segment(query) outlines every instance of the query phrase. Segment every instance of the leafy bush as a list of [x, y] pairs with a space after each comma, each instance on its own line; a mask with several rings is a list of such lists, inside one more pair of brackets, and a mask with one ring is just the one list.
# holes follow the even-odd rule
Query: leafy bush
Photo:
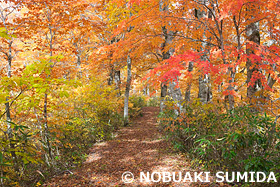
[[179, 117], [175, 116], [172, 109], [167, 107], [164, 113], [161, 113], [159, 117], [162, 127], [166, 133], [168, 139], [172, 141], [175, 147], [180, 150], [189, 153], [190, 157], [195, 159], [206, 168], [216, 170], [239, 171], [259, 171], [268, 172], [273, 171], [278, 172], [280, 167], [279, 156], [280, 134], [271, 116], [254, 112], [247, 106], [235, 108], [233, 111], [223, 111], [221, 107], [211, 104], [203, 105], [198, 101], [186, 107], [186, 112]]
[[[1, 131], [5, 133], [0, 133], [1, 140], [0, 147], [0, 172], [1, 186], [8, 183], [12, 185], [18, 185], [17, 180], [30, 180], [30, 177], [26, 176], [24, 169], [29, 167], [33, 164], [38, 164], [43, 161], [37, 156], [39, 152], [31, 141], [35, 134], [32, 134], [30, 128], [22, 125], [18, 125], [11, 122], [11, 126], [14, 131], [9, 135], [3, 131]], [[34, 170], [29, 171], [34, 173]]]
[[141, 110], [146, 104], [145, 97], [141, 95], [133, 95], [129, 97], [129, 112], [130, 118], [136, 117], [137, 116], [142, 115]]
[[109, 86], [102, 86], [102, 83], [94, 79], [93, 79], [91, 83], [88, 85], [77, 88], [72, 96], [68, 98], [70, 100], [66, 103], [72, 103], [73, 111], [69, 115], [69, 110], [64, 110], [68, 113], [63, 113], [59, 112], [56, 116], [63, 115], [65, 120], [67, 115], [69, 117], [64, 124], [55, 124], [53, 127], [53, 135], [56, 139], [55, 145], [57, 145], [62, 153], [60, 157], [61, 158], [66, 155], [73, 161], [79, 163], [82, 156], [79, 154], [86, 152], [86, 150], [96, 142], [107, 140], [112, 138], [112, 132], [118, 129], [121, 125], [122, 118], [120, 114], [120, 104], [116, 90]]
[[160, 105], [160, 101], [159, 97], [153, 97], [149, 98], [149, 99], [147, 103], [148, 106], [153, 106], [158, 107]]
[[[0, 178], [2, 186], [35, 186], [54, 174], [70, 169], [74, 166], [81, 164], [89, 147], [96, 142], [110, 139], [113, 132], [121, 126], [122, 119], [121, 110], [121, 98], [118, 98], [115, 89], [109, 86], [104, 85], [99, 81], [92, 78], [90, 82], [85, 82], [84, 85], [63, 85], [53, 91], [51, 96], [49, 96], [50, 102], [49, 106], [48, 131], [44, 131], [44, 123], [40, 118], [36, 118], [37, 113], [35, 113], [34, 118], [29, 118], [19, 125], [11, 123], [12, 129], [12, 134], [8, 137], [7, 128], [7, 123], [3, 120], [0, 124], [2, 131], [0, 131]], [[47, 134], [50, 150], [48, 150], [45, 134]], [[14, 148], [10, 147], [12, 142]], [[12, 158], [15, 152], [16, 157]]]

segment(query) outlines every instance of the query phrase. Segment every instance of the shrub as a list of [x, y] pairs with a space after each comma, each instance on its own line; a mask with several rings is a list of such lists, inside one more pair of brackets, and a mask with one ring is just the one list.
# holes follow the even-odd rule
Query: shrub
[[[48, 132], [45, 132], [43, 120], [40, 118], [41, 113], [29, 114], [31, 117], [23, 119], [20, 125], [12, 123], [12, 135], [8, 138], [6, 121], [0, 121], [0, 126], [2, 130], [0, 133], [0, 185], [5, 186], [33, 186], [40, 185], [46, 179], [54, 174], [60, 173], [82, 163], [86, 155], [88, 148], [96, 142], [110, 139], [113, 132], [121, 126], [122, 118], [120, 104], [121, 100], [117, 96], [115, 89], [109, 86], [104, 85], [99, 81], [92, 79], [82, 85], [61, 85], [59, 89], [55, 89], [49, 97], [48, 124]], [[47, 133], [52, 157], [49, 156], [45, 136]], [[40, 103], [35, 103], [39, 105], [36, 109], [30, 108], [35, 111], [39, 111]], [[14, 151], [16, 155], [16, 159], [11, 158]], [[11, 149], [11, 141], [16, 147]], [[28, 108], [22, 111], [30, 111]], [[32, 100], [29, 96], [27, 101]]]
[[[0, 133], [1, 140], [0, 145], [0, 173], [1, 185], [8, 185], [6, 184], [14, 185], [18, 185], [19, 180], [32, 180], [32, 177], [25, 175], [25, 169], [32, 166], [34, 164], [38, 164], [43, 161], [36, 155], [40, 154], [32, 142], [32, 140], [35, 136], [35, 134], [31, 133], [31, 129], [26, 126], [11, 123], [11, 127], [13, 128], [13, 131], [9, 137], [7, 133]], [[30, 173], [34, 173], [34, 170], [30, 170]], [[12, 142], [13, 146], [13, 149], [10, 148]]]
[[280, 167], [279, 156], [280, 133], [277, 129], [272, 117], [252, 111], [248, 106], [238, 107], [231, 111], [223, 111], [221, 107], [211, 104], [203, 105], [198, 101], [186, 107], [186, 112], [177, 118], [174, 114], [173, 110], [167, 107], [164, 113], [161, 113], [159, 117], [161, 122], [161, 126], [164, 130], [168, 139], [172, 141], [175, 147], [180, 150], [188, 153], [191, 158], [195, 159], [206, 168], [214, 170], [241, 171], [262, 171], [267, 173], [271, 171], [278, 172]]
[[160, 105], [160, 99], [157, 97], [150, 97], [147, 103], [148, 107], [149, 106], [159, 107]]
[[145, 97], [141, 95], [133, 95], [129, 97], [129, 112], [130, 118], [136, 117], [140, 115], [142, 115], [141, 110], [145, 105], [146, 107], [146, 104]]

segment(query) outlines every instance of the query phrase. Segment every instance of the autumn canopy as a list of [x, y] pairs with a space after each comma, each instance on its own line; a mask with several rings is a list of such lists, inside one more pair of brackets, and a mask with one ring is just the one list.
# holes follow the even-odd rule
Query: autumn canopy
[[[252, 138], [253, 142], [262, 137], [262, 141], [267, 141], [267, 149], [275, 155], [279, 154], [278, 126], [280, 93], [280, 0], [97, 0], [1, 0], [0, 5], [0, 181], [1, 185], [26, 185], [31, 181], [35, 184], [60, 171], [82, 162], [81, 153], [88, 149], [94, 143], [110, 139], [115, 131], [121, 127], [131, 125], [133, 119], [141, 113], [141, 108], [145, 105], [159, 106], [164, 130], [181, 151], [194, 149], [193, 155], [210, 154], [200, 140], [213, 133], [216, 139], [224, 137], [225, 145], [215, 147], [216, 154], [220, 153], [224, 160], [249, 159], [249, 155], [237, 156], [248, 147], [258, 147], [258, 144], [241, 144], [235, 133], [230, 140], [228, 132], [237, 133], [245, 140]], [[235, 144], [231, 142], [239, 143], [233, 150], [219, 148]], [[270, 128], [260, 115], [271, 119]], [[239, 168], [231, 168], [243, 170], [247, 162], [243, 161]], [[249, 132], [256, 133], [254, 138], [244, 135]], [[220, 134], [212, 129], [223, 129], [224, 134]], [[227, 163], [218, 163], [214, 168], [222, 165], [228, 167]], [[206, 162], [211, 159], [206, 156], [200, 159]], [[265, 161], [272, 155], [262, 155]], [[249, 126], [257, 121], [259, 126]], [[223, 127], [219, 124], [224, 118]], [[207, 115], [213, 117], [207, 121]], [[197, 149], [196, 144], [202, 147]], [[256, 118], [255, 122], [249, 121]]]

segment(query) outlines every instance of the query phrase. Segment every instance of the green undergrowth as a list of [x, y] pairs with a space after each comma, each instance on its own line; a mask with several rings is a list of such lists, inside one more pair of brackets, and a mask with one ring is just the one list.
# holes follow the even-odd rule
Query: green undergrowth
[[260, 171], [267, 173], [274, 172], [279, 182], [280, 160], [280, 132], [279, 126], [274, 123], [274, 119], [270, 116], [256, 112], [252, 112], [251, 108], [247, 106], [237, 107], [233, 110], [224, 112], [223, 108], [212, 104], [202, 104], [198, 100], [185, 107], [185, 112], [179, 116], [175, 116], [173, 103], [167, 103], [164, 111], [159, 114], [160, 127], [164, 132], [168, 140], [171, 141], [176, 149], [187, 154], [193, 161], [193, 165], [202, 166], [205, 170], [218, 171], [240, 172], [251, 171], [257, 172]]
[[[33, 120], [27, 121], [21, 125], [11, 123], [13, 130], [11, 135], [9, 136], [4, 128], [0, 133], [0, 179], [1, 181], [0, 186], [39, 186], [55, 175], [60, 175], [66, 173], [71, 173], [71, 170], [81, 165], [87, 157], [89, 150], [95, 143], [112, 139], [115, 131], [121, 128], [123, 123], [123, 101], [122, 97], [117, 97], [116, 92], [111, 87], [101, 86], [101, 82], [95, 82], [85, 87], [83, 86], [79, 88], [70, 96], [63, 101], [68, 104], [59, 106], [51, 111], [48, 126], [49, 127], [47, 132], [43, 130], [44, 124], [37, 123]], [[146, 102], [145, 97], [138, 95], [131, 95], [130, 100], [129, 112], [131, 119], [141, 115], [141, 108], [146, 106]], [[69, 106], [73, 108], [64, 108]]]

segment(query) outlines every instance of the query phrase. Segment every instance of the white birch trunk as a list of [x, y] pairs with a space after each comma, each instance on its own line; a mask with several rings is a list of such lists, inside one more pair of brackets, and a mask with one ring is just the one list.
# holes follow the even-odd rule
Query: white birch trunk
[[129, 95], [131, 83], [131, 75], [132, 77], [131, 68], [131, 59], [129, 55], [128, 54], [127, 61], [127, 79], [125, 92], [124, 105], [124, 126], [127, 126], [129, 123], [129, 114], [128, 107], [129, 99]]

